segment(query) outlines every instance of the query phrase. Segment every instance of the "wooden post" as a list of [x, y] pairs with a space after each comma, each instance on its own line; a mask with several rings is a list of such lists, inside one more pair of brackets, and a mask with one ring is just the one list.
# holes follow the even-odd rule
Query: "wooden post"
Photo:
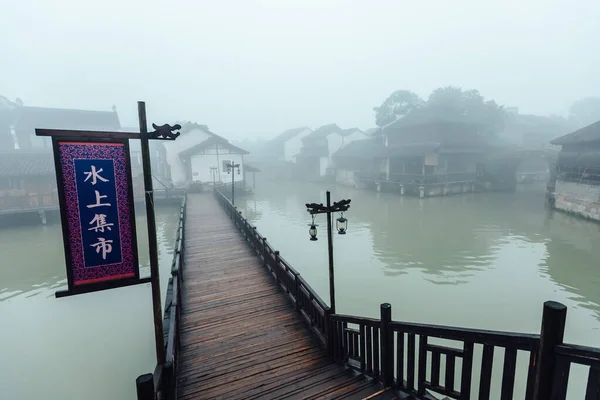
[[151, 170], [151, 163], [149, 147], [146, 114], [145, 103], [139, 100], [138, 105], [138, 111], [141, 145], [146, 209], [148, 232], [149, 255], [151, 276], [151, 287], [153, 308], [155, 339], [156, 355], [158, 364], [165, 364], [165, 349], [163, 329], [163, 319], [161, 303], [161, 298], [158, 255], [157, 250], [158, 249], [154, 208], [153, 186]]
[[272, 272], [275, 274], [275, 278], [278, 285], [282, 284], [281, 283], [279, 277], [278, 270], [279, 272], [279, 258], [280, 252], [276, 250], [275, 252], [274, 250], [275, 259], [275, 263], [274, 268]]
[[154, 381], [153, 374], [149, 373], [148, 374], [140, 375], [136, 380], [137, 400], [155, 400], [154, 391]]
[[550, 399], [551, 395], [556, 359], [555, 347], [563, 342], [566, 318], [567, 307], [560, 303], [552, 301], [548, 301], [544, 303], [541, 331], [540, 345], [537, 358], [538, 362], [536, 374], [533, 400], [543, 400]]
[[326, 337], [327, 343], [326, 343], [328, 354], [331, 358], [335, 357], [335, 353], [334, 336], [333, 322], [331, 318], [332, 313], [330, 308], [325, 310], [325, 317]]
[[174, 388], [176, 377], [173, 376], [174, 370], [173, 366], [173, 362], [170, 360], [165, 363], [163, 371], [163, 397], [164, 400], [175, 400], [175, 392]]
[[301, 310], [300, 299], [300, 287], [299, 278], [298, 280], [299, 274], [295, 272], [294, 277], [294, 286], [295, 284], [294, 294], [296, 302], [295, 304], [297, 312]]
[[381, 321], [381, 350], [382, 372], [383, 382], [384, 386], [389, 386], [394, 384], [394, 369], [393, 332], [388, 325], [391, 321], [391, 305], [388, 303], [384, 303], [380, 305]]
[[262, 239], [262, 251], [264, 266], [268, 268], [267, 255], [267, 239], [268, 238], [264, 237]]
[[330, 191], [326, 191], [327, 216], [327, 224], [328, 246], [329, 272], [330, 303], [331, 313], [335, 314], [336, 310], [335, 303], [335, 296], [334, 273], [333, 248], [332, 227], [332, 222], [331, 211], [329, 211], [331, 208]]

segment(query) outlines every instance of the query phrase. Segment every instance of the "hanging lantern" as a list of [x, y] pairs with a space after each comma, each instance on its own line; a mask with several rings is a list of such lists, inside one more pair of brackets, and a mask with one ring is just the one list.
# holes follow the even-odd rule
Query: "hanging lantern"
[[317, 235], [317, 224], [315, 224], [314, 219], [314, 215], [312, 215], [312, 221], [309, 225], [309, 230], [310, 240], [312, 241], [316, 241], [318, 240]]
[[239, 176], [240, 172], [240, 171], [239, 164], [237, 170]]
[[346, 234], [347, 228], [347, 222], [348, 220], [343, 216], [343, 212], [340, 217], [336, 219], [336, 228], [339, 234], [341, 235]]

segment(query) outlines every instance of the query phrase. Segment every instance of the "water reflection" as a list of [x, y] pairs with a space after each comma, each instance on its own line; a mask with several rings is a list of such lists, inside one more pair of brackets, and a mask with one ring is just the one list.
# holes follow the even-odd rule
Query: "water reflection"
[[[2, 268], [0, 268], [0, 302], [20, 295], [30, 297], [42, 294], [53, 296], [55, 291], [65, 289], [67, 282], [66, 277], [62, 233], [60, 221], [48, 225], [36, 224], [0, 229], [0, 254], [2, 254]], [[177, 207], [159, 207], [157, 211], [157, 226], [160, 260], [161, 264], [170, 263], [174, 234], [178, 221], [173, 215], [178, 211]], [[141, 277], [149, 276], [148, 238], [146, 221], [142, 211], [137, 211], [136, 216], [136, 222], [138, 234], [138, 249]]]

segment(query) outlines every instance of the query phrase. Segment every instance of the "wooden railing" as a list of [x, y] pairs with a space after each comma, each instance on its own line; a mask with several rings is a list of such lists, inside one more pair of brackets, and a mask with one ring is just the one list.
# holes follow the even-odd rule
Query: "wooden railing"
[[178, 227], [176, 231], [171, 269], [171, 275], [169, 279], [165, 303], [163, 324], [166, 352], [166, 364], [157, 364], [153, 373], [140, 376], [136, 381], [138, 400], [175, 400], [177, 395], [177, 379], [180, 343], [179, 323], [182, 305], [181, 299], [184, 271], [185, 241], [186, 199], [185, 194], [180, 210]]
[[555, 347], [556, 357], [556, 366], [554, 372], [554, 382], [552, 390], [552, 399], [565, 399], [566, 397], [571, 365], [574, 364], [589, 366], [585, 395], [585, 400], [592, 399], [600, 399], [600, 349], [569, 344], [562, 344]]
[[[482, 345], [483, 353], [480, 370], [476, 371], [479, 376], [478, 399], [490, 399], [493, 357], [495, 348], [504, 349], [504, 354], [501, 385], [501, 399], [512, 399], [515, 380], [516, 363], [518, 350], [529, 352], [529, 364], [526, 374], [526, 399], [532, 399], [536, 370], [536, 360], [541, 336], [535, 335], [481, 330], [391, 321], [391, 307], [386, 303], [382, 308], [382, 319], [373, 319], [339, 315], [332, 315], [336, 359], [347, 362], [365, 374], [380, 379], [385, 385], [395, 385], [405, 392], [425, 396], [428, 390], [456, 399], [469, 399], [471, 394], [471, 381], [473, 374], [473, 357], [475, 345]], [[455, 346], [444, 345], [432, 343], [430, 339], [443, 339], [459, 343]], [[460, 358], [461, 369], [457, 372], [456, 365]], [[442, 355], [445, 361], [442, 366]], [[443, 365], [444, 375], [441, 375]]]
[[215, 190], [215, 196], [221, 205], [261, 260], [276, 282], [285, 292], [296, 308], [311, 327], [318, 337], [324, 344], [328, 344], [328, 321], [330, 309], [318, 295], [289, 263], [279, 255], [279, 251], [274, 250], [270, 243], [257, 231], [256, 227], [249, 223], [231, 203], [227, 197], [219, 191]]

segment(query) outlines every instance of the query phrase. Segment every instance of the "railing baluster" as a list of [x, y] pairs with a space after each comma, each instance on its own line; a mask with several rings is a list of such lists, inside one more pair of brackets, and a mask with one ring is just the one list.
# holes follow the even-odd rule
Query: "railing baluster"
[[396, 374], [397, 384], [402, 387], [404, 384], [404, 332], [398, 331], [396, 341], [396, 367], [397, 371]]
[[344, 356], [345, 352], [344, 343], [344, 322], [340, 321], [339, 321], [337, 326], [338, 332], [338, 336], [339, 340], [338, 342], [339, 350], [338, 348], [339, 360], [343, 361], [345, 357]]
[[415, 333], [408, 333], [408, 346], [407, 353], [408, 351], [407, 364], [407, 390], [414, 390], [415, 374]]
[[567, 389], [571, 362], [566, 357], [562, 356], [557, 356], [555, 364], [554, 376], [552, 384], [552, 388], [551, 397], [552, 400], [562, 400], [566, 399]]
[[488, 400], [490, 395], [491, 380], [492, 374], [493, 359], [494, 351], [494, 346], [490, 345], [484, 345], [482, 357], [480, 378], [479, 397], [480, 400]]
[[424, 395], [425, 393], [426, 372], [427, 360], [427, 353], [426, 349], [428, 337], [424, 335], [420, 335], [419, 340], [419, 346], [418, 369], [418, 384], [417, 386], [419, 395]]
[[372, 351], [372, 327], [370, 326], [366, 326], [366, 368], [367, 374], [372, 374], [373, 370]]
[[435, 387], [439, 386], [440, 382], [439, 377], [440, 379], [440, 366], [441, 356], [440, 352], [436, 351], [433, 351], [432, 354], [431, 380], [431, 385]]
[[588, 378], [586, 388], [586, 395], [585, 400], [596, 400], [600, 399], [600, 367], [596, 366], [591, 366], [588, 374]]
[[349, 336], [347, 330], [347, 324], [346, 322], [342, 322], [342, 329], [343, 335], [342, 340], [344, 361], [347, 361], [348, 357], [349, 347], [348, 342]]
[[525, 400], [532, 400], [533, 398], [536, 375], [537, 353], [537, 349], [533, 349], [530, 353], [528, 369], [528, 373], [526, 387]]
[[454, 391], [455, 369], [456, 359], [454, 355], [446, 354], [446, 359], [445, 378], [444, 387], [449, 391]]
[[501, 389], [501, 400], [511, 400], [513, 396], [515, 378], [516, 362], [517, 356], [517, 352], [516, 348], [505, 348], [502, 382]]
[[466, 400], [470, 399], [471, 386], [472, 372], [473, 356], [474, 344], [471, 342], [464, 342], [463, 349], [463, 357], [461, 374], [460, 399], [462, 400]]
[[379, 376], [381, 371], [380, 354], [380, 344], [379, 327], [373, 327], [373, 338], [374, 346], [373, 344], [374, 352], [374, 376], [378, 377]]
[[359, 337], [360, 343], [359, 347], [361, 371], [365, 372], [366, 366], [366, 350], [365, 339], [366, 341], [365, 334], [365, 326], [366, 325], [363, 324], [359, 325]]

